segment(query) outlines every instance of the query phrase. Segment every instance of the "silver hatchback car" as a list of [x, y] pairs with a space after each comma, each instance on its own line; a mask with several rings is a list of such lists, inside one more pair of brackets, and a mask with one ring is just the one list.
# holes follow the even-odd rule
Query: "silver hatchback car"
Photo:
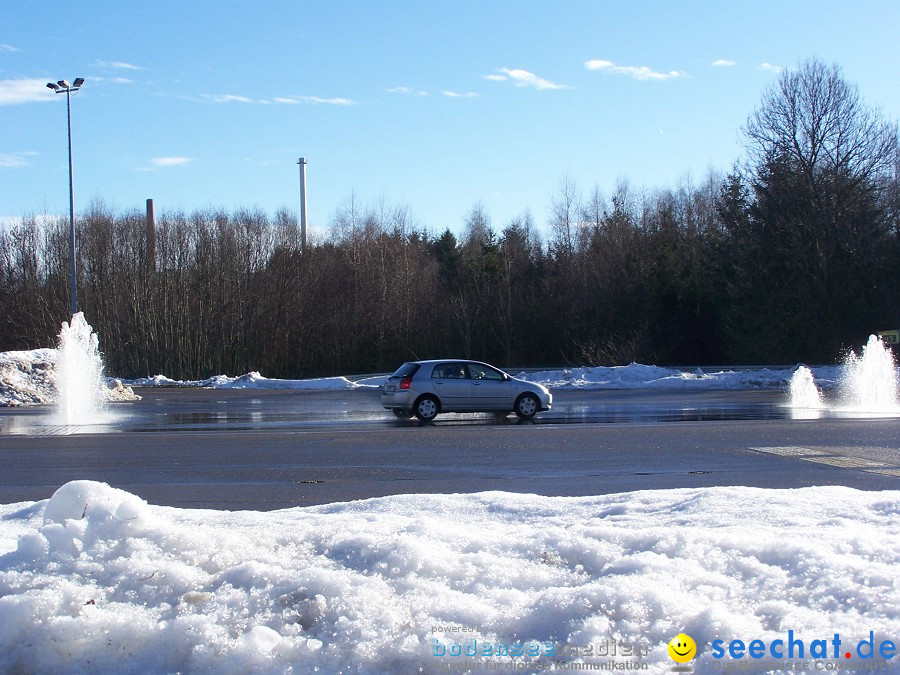
[[468, 360], [429, 360], [405, 363], [392, 374], [382, 387], [381, 398], [384, 407], [391, 410], [397, 417], [408, 418], [414, 415], [421, 421], [431, 421], [440, 412], [513, 412], [520, 418], [531, 419], [536, 413], [551, 409], [552, 395], [544, 386], [518, 379], [486, 363]]

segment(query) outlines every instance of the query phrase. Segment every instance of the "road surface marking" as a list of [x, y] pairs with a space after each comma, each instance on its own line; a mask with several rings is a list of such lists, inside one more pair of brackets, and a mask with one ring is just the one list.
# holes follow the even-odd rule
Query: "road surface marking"
[[815, 457], [805, 458], [807, 461], [845, 468], [856, 468], [883, 467], [890, 466], [886, 463], [859, 457], [845, 456], [834, 456], [832, 457]]
[[793, 446], [776, 446], [772, 447], [751, 447], [750, 449], [755, 451], [783, 456], [798, 457], [818, 456], [827, 455], [828, 453], [822, 451], [809, 448]]

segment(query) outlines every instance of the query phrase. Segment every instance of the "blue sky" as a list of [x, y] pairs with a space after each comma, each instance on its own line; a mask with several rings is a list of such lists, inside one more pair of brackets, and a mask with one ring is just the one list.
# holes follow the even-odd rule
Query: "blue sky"
[[895, 120], [900, 109], [898, 80], [900, 1], [769, 2], [407, 1], [157, 1], [0, 2], [0, 221], [33, 214], [68, 212], [65, 98], [45, 88], [46, 81], [84, 77], [87, 83], [72, 101], [76, 212], [98, 199], [116, 210], [143, 208], [145, 198], [154, 198], [157, 211], [252, 207], [297, 210], [299, 200], [298, 157], [307, 157], [310, 225], [324, 229], [352, 193], [360, 204], [406, 204], [418, 225], [436, 231], [461, 228], [465, 214], [480, 202], [498, 230], [528, 208], [539, 226], [546, 222], [553, 194], [567, 176], [586, 193], [597, 187], [608, 195], [622, 177], [639, 187], [672, 187], [689, 175], [699, 183], [710, 168], [725, 172], [743, 153], [738, 132], [781, 68], [792, 68], [811, 55], [840, 66], [867, 99]]

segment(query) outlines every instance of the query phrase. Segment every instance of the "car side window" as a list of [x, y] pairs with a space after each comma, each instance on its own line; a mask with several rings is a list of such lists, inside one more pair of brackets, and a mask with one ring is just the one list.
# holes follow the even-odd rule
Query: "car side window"
[[436, 379], [468, 379], [464, 364], [454, 363], [448, 363], [446, 364], [439, 364], [434, 367], [432, 377]]
[[500, 381], [504, 380], [504, 374], [498, 370], [485, 366], [477, 364], [469, 364], [469, 370], [472, 379], [479, 380], [491, 380]]

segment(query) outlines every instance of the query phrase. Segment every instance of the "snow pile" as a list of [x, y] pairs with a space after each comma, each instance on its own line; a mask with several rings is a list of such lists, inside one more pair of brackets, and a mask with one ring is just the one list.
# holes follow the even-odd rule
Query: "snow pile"
[[354, 389], [366, 386], [357, 384], [344, 377], [332, 377], [294, 380], [290, 379], [272, 379], [264, 377], [257, 370], [243, 375], [235, 377], [219, 375], [203, 380], [174, 380], [162, 375], [147, 378], [143, 378], [127, 381], [130, 386], [199, 387], [218, 389], [282, 389], [305, 390], [339, 390]]
[[[0, 406], [14, 406], [55, 403], [58, 397], [56, 370], [60, 352], [56, 349], [34, 349], [36, 350], [0, 352]], [[130, 387], [125, 386], [120, 380], [113, 378], [105, 378], [101, 393], [106, 401], [120, 401], [135, 400], [139, 398]]]
[[[689, 371], [633, 363], [627, 366], [603, 367], [586, 367], [526, 373], [516, 376], [555, 389], [665, 389], [669, 390], [702, 389], [731, 390], [762, 389], [787, 389], [796, 368], [758, 368], [739, 370], [722, 370], [707, 372], [700, 369]], [[816, 378], [820, 385], [827, 388], [835, 386], [839, 369], [835, 367], [820, 367], [815, 369]]]
[[57, 351], [53, 349], [40, 349], [29, 351], [20, 351], [0, 352], [0, 406], [15, 406], [48, 403], [55, 399], [55, 380], [53, 376], [53, 369], [57, 356]]
[[736, 487], [652, 491], [584, 498], [552, 498], [496, 492], [465, 495], [408, 495], [268, 513], [203, 511], [150, 506], [132, 494], [98, 483], [79, 481], [62, 486], [49, 501], [0, 507], [0, 542], [9, 545], [0, 562], [0, 671], [6, 672], [301, 672], [442, 672], [463, 670], [459, 648], [542, 644], [539, 660], [525, 655], [468, 658], [476, 670], [550, 671], [609, 660], [584, 651], [587, 646], [629, 645], [652, 673], [671, 669], [665, 645], [680, 631], [692, 635], [698, 646], [695, 672], [713, 672], [712, 639], [785, 639], [788, 629], [808, 640], [840, 633], [845, 640], [900, 637], [897, 584], [900, 561], [900, 492], [863, 492], [841, 487], [771, 490]]
[[[705, 390], [787, 389], [796, 368], [750, 368], [742, 370], [721, 370], [706, 372], [698, 368], [690, 371], [632, 363], [628, 366], [604, 367], [585, 367], [533, 372], [520, 372], [515, 377], [556, 389], [680, 389]], [[131, 386], [190, 386], [222, 389], [235, 388], [328, 390], [342, 390], [380, 387], [387, 379], [387, 375], [368, 376], [351, 380], [346, 377], [337, 377], [296, 380], [268, 379], [256, 371], [237, 377], [219, 375], [203, 380], [173, 380], [163, 375], [127, 381]], [[814, 368], [817, 385], [826, 389], [836, 386], [841, 377], [842, 367], [824, 367]]]
[[140, 400], [140, 396], [134, 393], [130, 386], [125, 385], [120, 379], [107, 377], [105, 380], [106, 387], [104, 393], [108, 401], [119, 402], [125, 401]]

